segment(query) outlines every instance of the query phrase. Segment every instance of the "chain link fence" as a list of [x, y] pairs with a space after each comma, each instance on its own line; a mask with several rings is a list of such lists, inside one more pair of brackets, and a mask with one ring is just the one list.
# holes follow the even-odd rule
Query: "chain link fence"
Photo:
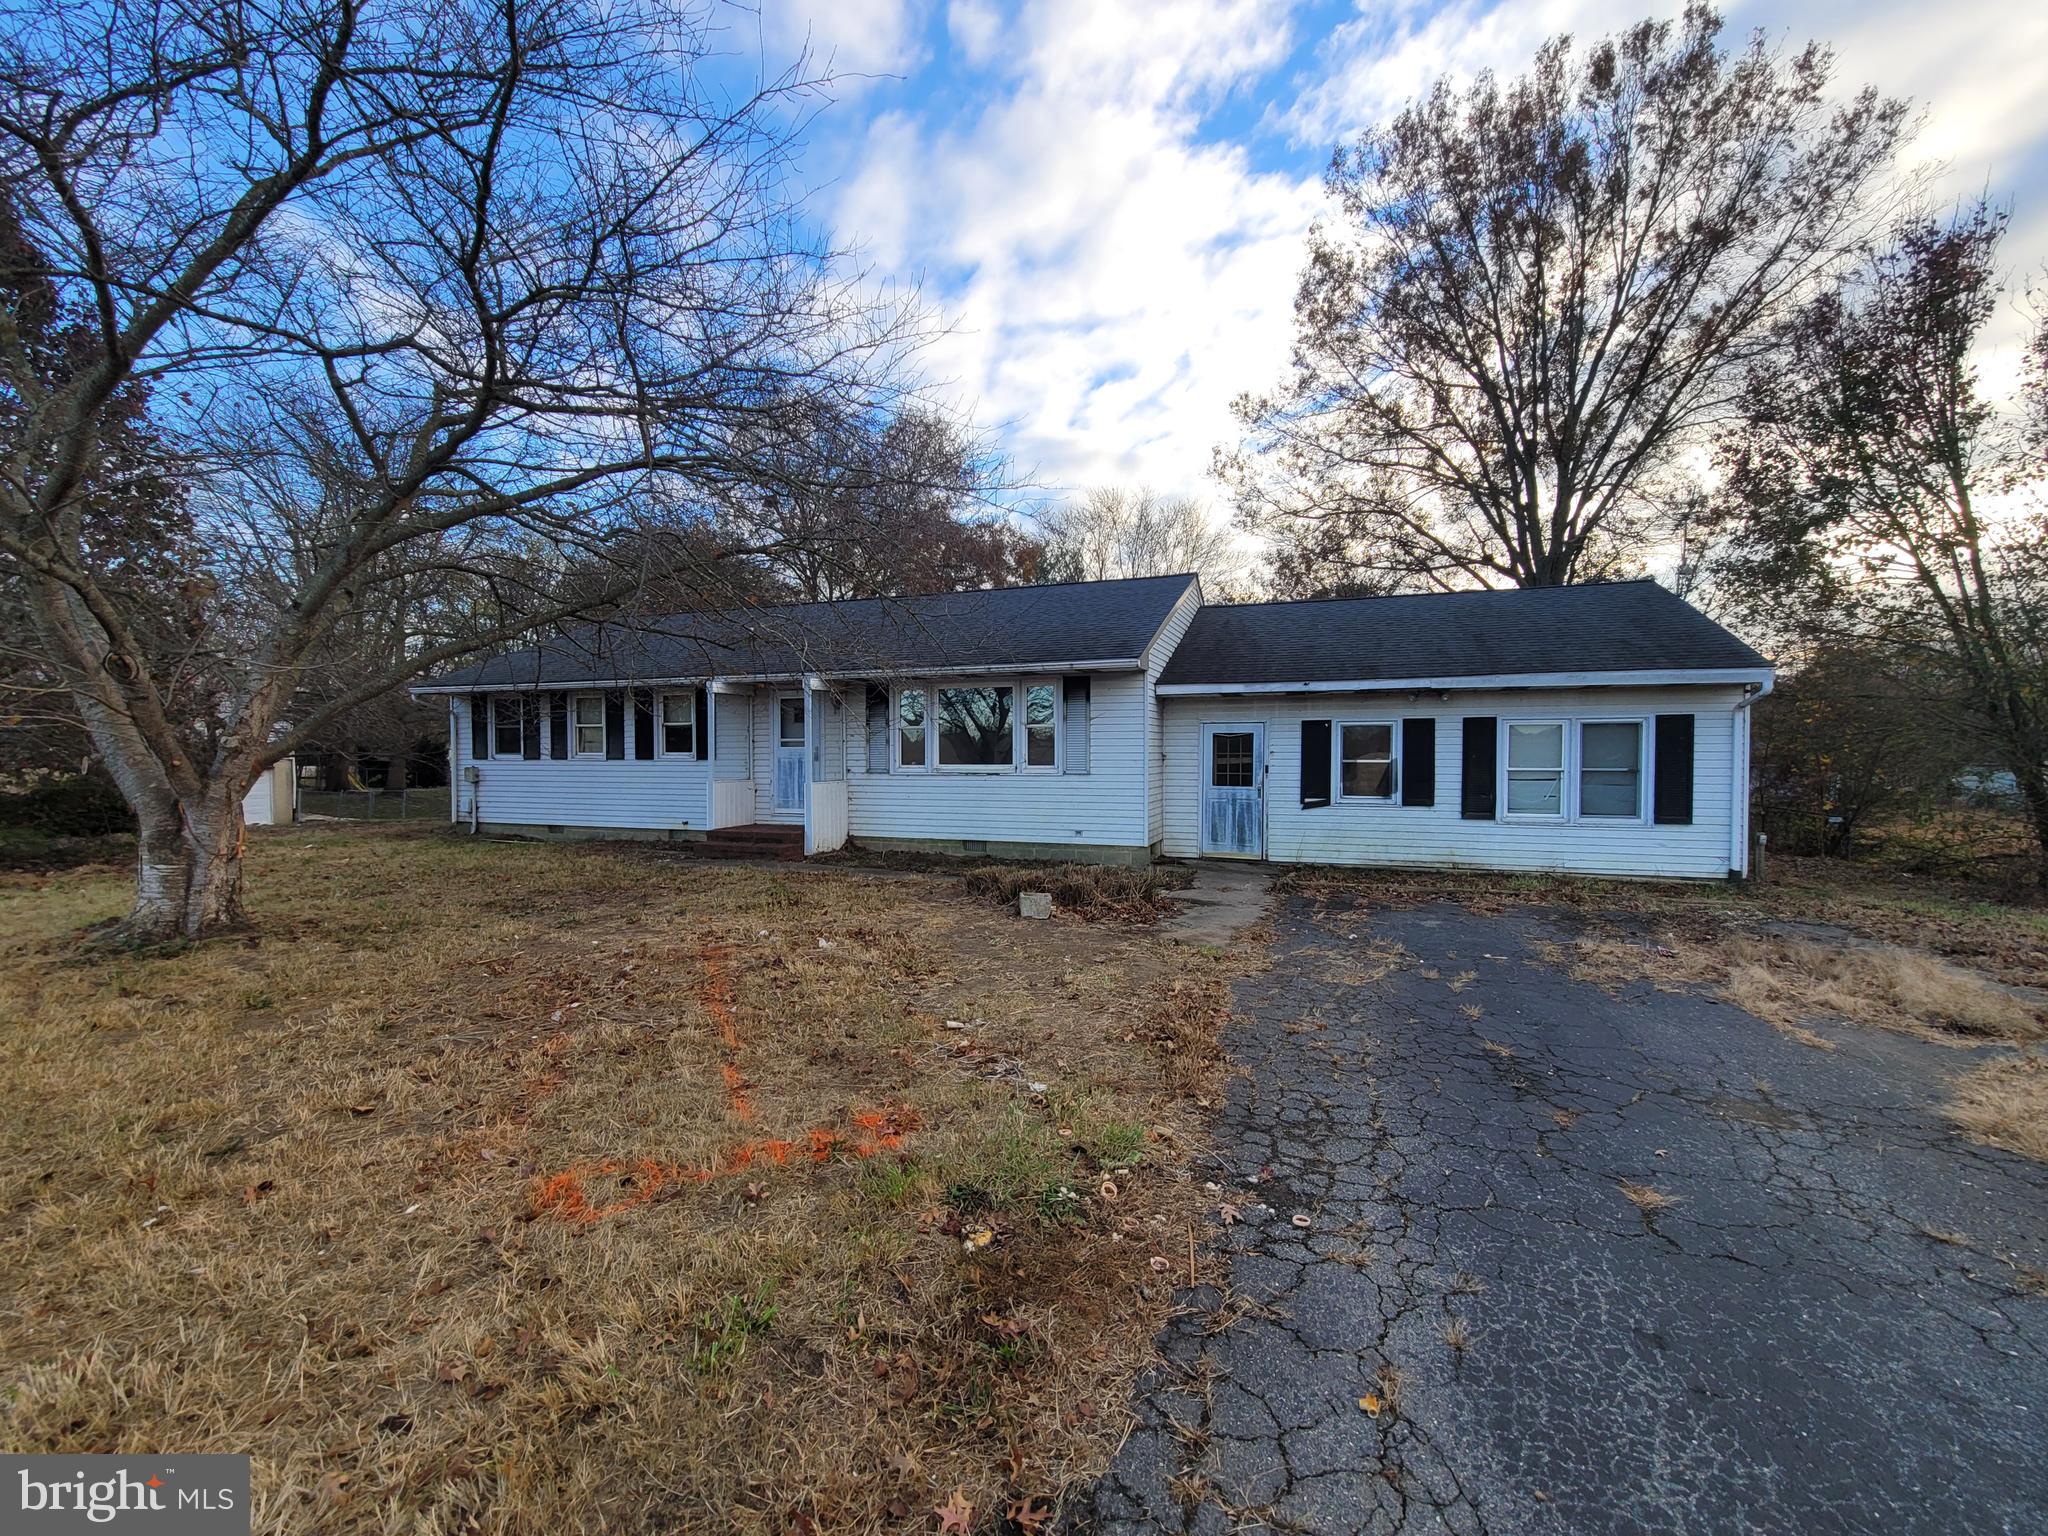
[[318, 818], [368, 820], [390, 820], [449, 819], [451, 789], [443, 786], [435, 788], [403, 788], [336, 791], [301, 789], [299, 795], [299, 814], [301, 819]]

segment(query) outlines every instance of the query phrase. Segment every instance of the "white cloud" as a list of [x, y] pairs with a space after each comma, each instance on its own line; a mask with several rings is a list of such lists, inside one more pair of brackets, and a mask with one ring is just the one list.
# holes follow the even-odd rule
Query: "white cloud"
[[[1277, 383], [1286, 365], [1304, 231], [1321, 209], [1320, 169], [1329, 144], [1386, 115], [1442, 75], [1522, 71], [1543, 39], [1564, 31], [1586, 40], [1628, 25], [1651, 9], [1638, 0], [1359, 0], [1355, 14], [1297, 55], [1287, 10], [1260, 0], [1168, 0], [1145, 6], [1054, 0], [1003, 10], [997, 0], [949, 0], [944, 16], [949, 57], [906, 66], [919, 49], [920, 0], [849, 0], [811, 13], [820, 51], [837, 39], [841, 65], [875, 67], [910, 67], [911, 79], [886, 110], [829, 146], [837, 180], [827, 196], [838, 236], [858, 243], [882, 276], [920, 281], [954, 325], [932, 362], [983, 423], [1000, 428], [1017, 460], [1056, 486], [1135, 480], [1216, 497], [1206, 472], [1213, 447], [1237, 435], [1227, 404], [1237, 392]], [[2048, 55], [2048, 11], [1955, 0], [1934, 16], [1901, 0], [1803, 0], [1771, 11], [1751, 0], [1727, 11], [1731, 44], [1759, 23], [1790, 47], [1814, 36], [1837, 46], [1839, 81], [1913, 96], [1928, 114], [1915, 154], [1947, 162], [1944, 196], [1968, 195], [1988, 185], [2020, 199], [2008, 259], [2022, 274], [2038, 269], [2048, 249], [2048, 205], [2014, 178], [2039, 170], [2048, 106], [2034, 61]], [[1204, 139], [1205, 114], [1258, 117], [1263, 103], [1267, 153], [1281, 134], [1295, 149], [1289, 168], [1257, 164], [1243, 145]]]
[[994, 60], [1002, 35], [1004, 22], [1001, 12], [991, 0], [952, 0], [947, 13], [948, 34], [968, 63], [981, 68]]
[[870, 77], [900, 74], [916, 62], [920, 8], [911, 0], [763, 0], [761, 11], [763, 31], [769, 44], [789, 56], [808, 48], [814, 71], [831, 76], [835, 92], [842, 97], [856, 94]]
[[1646, 9], [1641, 0], [1506, 0], [1497, 4], [1466, 0], [1435, 6], [1404, 0], [1389, 5], [1363, 0], [1357, 17], [1332, 30], [1293, 100], [1277, 106], [1273, 118], [1303, 144], [1325, 147], [1389, 116], [1446, 74], [1464, 81], [1487, 69], [1506, 75], [1525, 69], [1544, 40], [1564, 32], [1586, 40], [1639, 21]]
[[1211, 448], [1233, 434], [1227, 402], [1239, 390], [1275, 378], [1284, 362], [1303, 233], [1320, 196], [1316, 177], [1255, 172], [1241, 148], [1197, 142], [1202, 109], [1284, 58], [1287, 40], [1268, 8], [1248, 0], [1183, 0], [1147, 9], [1075, 3], [1037, 7], [1012, 25], [1012, 74], [1004, 90], [956, 127], [926, 128], [899, 114], [877, 119], [836, 209], [836, 224], [887, 271], [940, 273], [939, 295], [956, 327], [933, 361], [1005, 436], [1018, 461], [1060, 487], [1118, 480], [1203, 492]]

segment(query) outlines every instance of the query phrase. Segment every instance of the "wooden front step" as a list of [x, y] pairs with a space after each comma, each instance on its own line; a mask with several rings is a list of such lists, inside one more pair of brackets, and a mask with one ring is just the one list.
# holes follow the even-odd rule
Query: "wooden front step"
[[697, 849], [707, 857], [764, 858], [795, 860], [803, 858], [804, 831], [801, 826], [754, 823], [711, 830]]

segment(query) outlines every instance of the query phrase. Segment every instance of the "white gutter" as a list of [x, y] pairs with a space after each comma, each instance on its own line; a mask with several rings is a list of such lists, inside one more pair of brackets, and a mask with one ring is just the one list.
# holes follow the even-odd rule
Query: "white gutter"
[[937, 668], [872, 667], [846, 671], [649, 677], [561, 680], [531, 680], [413, 685], [407, 690], [414, 697], [528, 690], [576, 691], [804, 681], [817, 679], [848, 682], [882, 678], [918, 678], [960, 676], [1060, 675], [1076, 672], [1136, 671], [1143, 666], [1142, 658], [1110, 658], [1027, 664], [984, 664]]
[[1770, 668], [1721, 668], [1432, 676], [1394, 679], [1359, 679], [1305, 682], [1211, 683], [1158, 684], [1155, 691], [1162, 696], [1237, 696], [1310, 695], [1328, 693], [1465, 691], [1547, 688], [1748, 684], [1768, 688], [1773, 674]]
[[1731, 759], [1736, 769], [1731, 792], [1731, 831], [1730, 868], [1747, 877], [1750, 873], [1751, 838], [1749, 829], [1751, 764], [1750, 743], [1751, 732], [1749, 710], [1774, 690], [1774, 674], [1767, 674], [1731, 711], [1731, 729], [1736, 738], [1731, 744]]

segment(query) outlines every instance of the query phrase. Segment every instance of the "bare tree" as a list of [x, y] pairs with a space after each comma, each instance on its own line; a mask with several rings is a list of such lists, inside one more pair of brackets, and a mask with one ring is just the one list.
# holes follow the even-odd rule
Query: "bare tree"
[[1444, 83], [1335, 157], [1327, 178], [1336, 216], [1313, 231], [1299, 292], [1292, 375], [1278, 391], [1237, 402], [1246, 439], [1217, 460], [1246, 525], [1297, 551], [1311, 586], [1383, 585], [1391, 572], [1406, 586], [1551, 585], [1631, 573], [1672, 523], [1679, 457], [1728, 414], [1745, 370], [1776, 343], [1777, 327], [1870, 237], [1880, 179], [1893, 160], [1905, 109], [1866, 90], [1846, 104], [1829, 99], [1830, 56], [1815, 45], [1784, 59], [1758, 35], [1738, 53], [1721, 49], [1719, 16], [1695, 2], [1678, 25], [1648, 21], [1578, 53], [1562, 36], [1543, 46], [1529, 75], [1504, 83], [1484, 74], [1462, 93]]
[[2048, 520], [2041, 515], [2039, 465], [2028, 457], [2027, 423], [2040, 419], [2048, 377], [2035, 370], [2010, 415], [1984, 396], [1972, 359], [2003, 292], [1996, 260], [2007, 217], [1982, 202], [1949, 220], [1917, 219], [1905, 223], [1864, 268], [1812, 303], [1799, 319], [1788, 357], [1751, 374], [1742, 420], [1722, 447], [1725, 507], [1734, 530], [1716, 579], [1807, 650], [1857, 645], [1903, 659], [1924, 682], [1918, 706], [1948, 734], [2014, 774], [2044, 854], [2048, 854]]
[[889, 413], [853, 413], [816, 402], [803, 402], [762, 425], [758, 446], [765, 472], [759, 489], [745, 489], [722, 509], [717, 525], [729, 543], [755, 551], [765, 568], [803, 601], [880, 597], [1013, 585], [1036, 579], [1038, 545], [1001, 510], [999, 497], [1008, 487], [1003, 461], [961, 423], [927, 406]]
[[[114, 939], [196, 936], [242, 919], [240, 798], [257, 773], [351, 708], [451, 658], [587, 605], [590, 584], [557, 591], [556, 577], [635, 533], [661, 485], [684, 485], [706, 507], [757, 479], [752, 427], [801, 399], [859, 412], [885, 406], [905, 322], [857, 301], [802, 233], [781, 175], [809, 98], [795, 73], [732, 101], [710, 86], [711, 6], [650, 0], [65, 0], [56, 5], [0, 2], [0, 193], [56, 300], [91, 339], [59, 354], [27, 344], [18, 313], [0, 314], [0, 384], [11, 404], [0, 454], [0, 550], [38, 641], [141, 824], [136, 902]], [[235, 575], [183, 667], [208, 682], [203, 701], [166, 673], [139, 613], [83, 531], [84, 504], [125, 392], [143, 385], [195, 468], [208, 555]], [[311, 658], [374, 584], [508, 549], [506, 622], [411, 648], [294, 719], [286, 714]]]
[[1046, 538], [1045, 572], [1050, 580], [1098, 580], [1186, 573], [1200, 574], [1209, 595], [1221, 600], [1247, 595], [1246, 560], [1231, 529], [1213, 519], [1202, 502], [1190, 496], [1162, 495], [1145, 488], [1103, 487], [1088, 492], [1079, 502], [1057, 507], [1040, 515]]

